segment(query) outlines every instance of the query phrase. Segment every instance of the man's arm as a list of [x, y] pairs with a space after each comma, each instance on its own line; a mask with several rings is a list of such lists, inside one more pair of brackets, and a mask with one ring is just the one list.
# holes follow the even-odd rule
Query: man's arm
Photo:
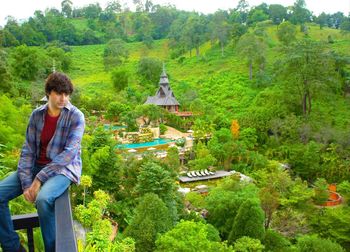
[[62, 152], [58, 155], [48, 164], [36, 175], [36, 178], [42, 182], [40, 183], [44, 183], [51, 177], [57, 175], [60, 170], [64, 167], [71, 163], [79, 151], [82, 138], [84, 131], [85, 124], [84, 115], [79, 111], [72, 116], [72, 120], [67, 138], [66, 144]]
[[33, 112], [29, 120], [28, 126], [27, 126], [25, 142], [22, 148], [20, 159], [18, 165], [18, 175], [21, 182], [22, 188], [23, 192], [24, 191], [30, 187], [32, 183], [32, 166], [34, 162], [36, 153], [35, 152], [36, 147], [35, 146], [35, 141], [36, 129], [35, 125], [34, 112]]

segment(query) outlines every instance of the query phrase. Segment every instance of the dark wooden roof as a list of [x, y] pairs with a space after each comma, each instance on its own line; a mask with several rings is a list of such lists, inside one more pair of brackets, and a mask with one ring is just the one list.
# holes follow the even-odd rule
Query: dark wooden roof
[[160, 106], [171, 106], [180, 105], [170, 87], [168, 77], [166, 73], [164, 68], [163, 67], [163, 71], [160, 77], [159, 86], [160, 84], [159, 88], [156, 93], [155, 96], [149, 96], [146, 101], [145, 104], [154, 104]]

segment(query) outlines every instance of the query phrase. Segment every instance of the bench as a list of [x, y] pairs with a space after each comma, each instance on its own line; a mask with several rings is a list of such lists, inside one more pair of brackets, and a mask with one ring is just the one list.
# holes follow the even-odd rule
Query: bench
[[[69, 195], [69, 190], [66, 190], [60, 197], [56, 199], [55, 206], [56, 233], [56, 252], [77, 252], [77, 245], [75, 236], [73, 228], [73, 222], [71, 210], [71, 205]], [[28, 245], [29, 252], [34, 252], [33, 228], [40, 226], [38, 217], [37, 213], [29, 213], [31, 214], [16, 215], [12, 217], [13, 225], [15, 230], [27, 229]]]

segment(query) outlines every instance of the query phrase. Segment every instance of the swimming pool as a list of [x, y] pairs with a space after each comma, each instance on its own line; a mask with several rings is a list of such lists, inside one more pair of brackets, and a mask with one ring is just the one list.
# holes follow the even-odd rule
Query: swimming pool
[[116, 125], [112, 126], [109, 124], [104, 124], [104, 129], [107, 130], [115, 130], [126, 129], [127, 127], [128, 126], [120, 125]]
[[150, 142], [138, 143], [124, 144], [120, 144], [115, 147], [119, 149], [125, 148], [126, 149], [130, 149], [143, 148], [150, 147], [167, 144], [167, 143], [172, 142], [174, 141], [169, 139], [157, 138], [159, 139], [154, 139], [154, 141]]

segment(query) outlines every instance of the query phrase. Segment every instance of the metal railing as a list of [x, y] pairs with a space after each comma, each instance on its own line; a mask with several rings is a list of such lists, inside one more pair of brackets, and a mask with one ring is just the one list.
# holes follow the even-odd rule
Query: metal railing
[[[56, 252], [77, 252], [77, 245], [75, 236], [73, 228], [73, 223], [69, 193], [68, 188], [60, 197], [56, 199], [55, 206], [56, 233]], [[18, 230], [27, 229], [28, 245], [29, 252], [34, 252], [34, 248], [33, 229], [40, 226], [38, 217], [37, 213], [32, 213], [30, 214], [18, 215], [12, 216], [13, 225], [15, 230]]]

